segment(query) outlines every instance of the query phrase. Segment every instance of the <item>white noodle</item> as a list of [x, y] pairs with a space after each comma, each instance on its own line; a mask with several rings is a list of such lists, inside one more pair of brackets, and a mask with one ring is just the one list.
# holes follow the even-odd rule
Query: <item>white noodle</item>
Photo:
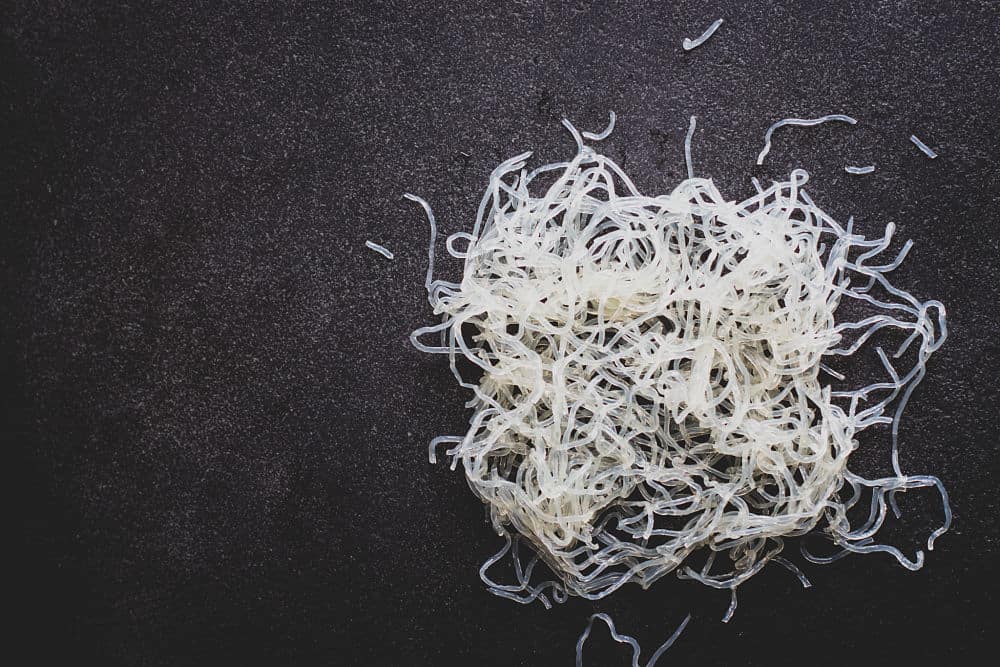
[[690, 119], [689, 128], [685, 140], [685, 156], [688, 174], [688, 178], [693, 178], [694, 176], [692, 159], [691, 144], [694, 132], [696, 128], [696, 116], [692, 115]]
[[917, 137], [915, 135], [911, 135], [910, 138], [911, 142], [915, 145], [924, 153], [930, 158], [933, 159], [938, 156], [936, 152], [929, 147]]
[[[613, 621], [609, 615], [604, 613], [596, 613], [591, 616], [585, 629], [578, 640], [576, 648], [576, 667], [583, 667], [583, 647], [592, 630], [594, 621], [599, 619], [607, 625], [613, 639], [617, 642], [627, 644], [632, 648], [632, 667], [639, 667], [640, 645], [633, 637], [618, 632]], [[664, 652], [672, 646], [691, 620], [690, 613], [673, 633], [654, 653], [646, 664], [646, 667], [653, 667]]]
[[722, 623], [727, 623], [730, 621], [736, 610], [738, 605], [737, 588], [738, 587], [734, 586], [731, 589], [731, 601], [729, 606], [722, 619]]
[[394, 254], [382, 245], [373, 242], [369, 240], [365, 245], [370, 249], [378, 253], [391, 260], [394, 259]]
[[[734, 589], [774, 560], [808, 582], [799, 569], [780, 556], [787, 539], [813, 533], [824, 535], [837, 550], [834, 556], [805, 556], [812, 562], [831, 562], [848, 553], [887, 553], [910, 570], [923, 565], [923, 550], [912, 556], [873, 541], [901, 492], [934, 487], [941, 496], [945, 521], [928, 538], [928, 551], [950, 526], [952, 515], [944, 487], [936, 477], [905, 475], [898, 465], [898, 426], [903, 408], [947, 334], [944, 309], [938, 301], [920, 301], [888, 281], [912, 244], [880, 261], [896, 228], [890, 223], [882, 237], [867, 239], [823, 212], [803, 189], [809, 174], [797, 170], [739, 202], [727, 201], [709, 179], [687, 178], [668, 194], [644, 196], [616, 163], [583, 143], [583, 136], [566, 122], [580, 150], [571, 160], [526, 170], [527, 152], [505, 161], [492, 174], [471, 232], [449, 236], [447, 252], [465, 261], [461, 283], [432, 280], [435, 224], [428, 204], [419, 199], [433, 227], [426, 288], [441, 323], [412, 332], [414, 346], [447, 357], [459, 383], [473, 392], [471, 424], [464, 435], [437, 437], [430, 445], [447, 444], [452, 467], [461, 466], [472, 490], [489, 508], [494, 527], [508, 542], [480, 571], [491, 592], [519, 602], [564, 602], [570, 594], [596, 601], [630, 582], [646, 587], [669, 573], [719, 589]], [[866, 386], [830, 389], [827, 376], [850, 382], [827, 365], [829, 357], [849, 355], [891, 328], [908, 335], [892, 361], [877, 347], [886, 376]], [[891, 424], [893, 476], [869, 481], [846, 467], [862, 431], [876, 424]], [[491, 564], [511, 557], [517, 581], [503, 585], [486, 576]], [[540, 556], [558, 579], [532, 583], [533, 566]], [[460, 358], [482, 370], [481, 379], [467, 381], [458, 370]], [[524, 567], [517, 552], [520, 538], [529, 541], [536, 556]], [[837, 306], [850, 300], [857, 319], [840, 318]], [[852, 508], [868, 507], [868, 520], [855, 521]], [[688, 564], [693, 554], [709, 555], [699, 569]], [[438, 346], [420, 341], [426, 333], [440, 337]]]
[[605, 130], [600, 133], [583, 132], [581, 137], [596, 141], [604, 140], [610, 136], [614, 128], [616, 119], [616, 115], [614, 111], [609, 112], [609, 123]]
[[425, 280], [425, 286], [430, 297], [432, 291], [435, 249], [435, 245], [437, 234], [436, 222], [430, 205], [423, 199], [407, 192], [403, 197], [419, 204], [424, 210], [427, 216], [431, 230], [430, 234], [428, 256], [428, 267]]
[[782, 557], [774, 557], [772, 561], [784, 567], [797, 576], [804, 589], [805, 588], [811, 588], [812, 584], [801, 570], [793, 563]]
[[721, 18], [714, 21], [703, 34], [693, 40], [686, 38], [683, 41], [682, 45], [684, 50], [688, 51], [698, 47], [710, 38], [723, 23], [723, 19]]
[[875, 172], [875, 165], [865, 166], [861, 167], [855, 166], [845, 166], [845, 171], [850, 174], [857, 175], [869, 174]]
[[762, 165], [764, 159], [769, 152], [771, 147], [771, 138], [775, 130], [786, 125], [803, 126], [813, 126], [832, 121], [846, 122], [853, 125], [857, 123], [856, 119], [842, 114], [833, 114], [814, 119], [806, 119], [790, 118], [779, 120], [769, 127], [765, 134], [765, 145], [757, 158], [756, 165]]

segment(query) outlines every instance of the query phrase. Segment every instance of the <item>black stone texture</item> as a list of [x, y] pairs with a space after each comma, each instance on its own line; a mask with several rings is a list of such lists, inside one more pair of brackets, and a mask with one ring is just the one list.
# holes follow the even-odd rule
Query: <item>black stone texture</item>
[[[7, 543], [11, 653], [27, 649], [28, 664], [175, 665], [569, 665], [588, 613], [605, 609], [650, 652], [691, 611], [694, 620], [661, 665], [963, 664], [992, 645], [997, 624], [998, 320], [1000, 9], [995, 1], [533, 3], [290, 2], [5, 3], [0, 15], [0, 211], [2, 226], [3, 438], [15, 539]], [[950, 492], [956, 523], [916, 574], [881, 555], [851, 557], [829, 567], [808, 567], [809, 591], [778, 567], [742, 586], [736, 618], [722, 625], [728, 594], [668, 579], [647, 591], [627, 587], [600, 605], [576, 600], [548, 612], [490, 596], [476, 569], [500, 545], [459, 473], [427, 463], [426, 444], [436, 434], [461, 432], [469, 413], [442, 357], [420, 355], [406, 342], [409, 331], [432, 320], [423, 290], [428, 230], [420, 210], [400, 196], [410, 190], [432, 202], [444, 234], [469, 228], [487, 174], [500, 160], [529, 149], [542, 161], [568, 156], [573, 144], [558, 122], [565, 115], [583, 129], [603, 129], [609, 109], [618, 112], [618, 130], [603, 146], [647, 192], [667, 190], [684, 175], [683, 140], [690, 114], [698, 115], [694, 164], [734, 200], [750, 193], [749, 177], [776, 178], [801, 165], [813, 176], [808, 189], [831, 214], [873, 235], [891, 220], [916, 246], [895, 278], [916, 295], [947, 304], [951, 334], [911, 402], [901, 430], [903, 468], [941, 476]], [[895, 541], [911, 553], [941, 515], [932, 494], [911, 494]], [[752, 166], [766, 129], [776, 118], [839, 113], [854, 114], [861, 123], [779, 131], [764, 168]], [[586, 665], [627, 665], [627, 651], [599, 630], [588, 644]], [[876, 428], [862, 437], [859, 466], [886, 466], [888, 433]], [[720, 16], [726, 24], [699, 50], [680, 49]], [[930, 161], [908, 142], [913, 132], [941, 154]], [[397, 253], [392, 262], [363, 247], [369, 238]], [[843, 166], [876, 164], [871, 176], [849, 176]], [[446, 259], [437, 274], [455, 278], [460, 265]]]

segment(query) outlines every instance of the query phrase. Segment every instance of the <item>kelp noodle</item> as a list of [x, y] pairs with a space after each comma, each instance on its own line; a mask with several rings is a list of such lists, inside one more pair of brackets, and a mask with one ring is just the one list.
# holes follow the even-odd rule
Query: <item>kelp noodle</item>
[[911, 135], [910, 138], [911, 142], [922, 152], [930, 158], [933, 159], [937, 157], [937, 153], [929, 147], [915, 135]]
[[848, 123], [852, 125], [857, 123], [856, 119], [842, 114], [831, 114], [819, 118], [811, 119], [788, 118], [779, 120], [770, 126], [765, 134], [765, 144], [758, 156], [756, 162], [757, 165], [762, 165], [765, 157], [770, 152], [772, 136], [775, 130], [785, 126], [796, 126], [809, 127], [835, 121]]
[[724, 20], [720, 18], [713, 22], [703, 34], [693, 40], [686, 38], [682, 41], [682, 46], [685, 51], [689, 51], [695, 49], [709, 39], [717, 30], [723, 24]]
[[[583, 647], [591, 632], [595, 620], [602, 620], [608, 627], [612, 638], [617, 642], [627, 644], [632, 648], [632, 667], [640, 667], [639, 659], [641, 648], [637, 640], [631, 636], [622, 634], [618, 632], [613, 621], [609, 615], [602, 613], [596, 613], [591, 616], [585, 629], [577, 641], [576, 652], [576, 667], [583, 667]], [[646, 664], [646, 667], [653, 667], [665, 651], [669, 649], [681, 634], [692, 618], [689, 613], [672, 634], [654, 653]]]
[[[832, 562], [847, 553], [887, 552], [910, 570], [922, 566], [924, 553], [911, 556], [874, 540], [899, 492], [933, 486], [941, 493], [945, 522], [927, 539], [928, 550], [951, 523], [945, 488], [936, 477], [903, 474], [898, 459], [898, 424], [902, 410], [946, 334], [944, 305], [920, 300], [889, 282], [889, 273], [902, 262], [912, 243], [881, 262], [893, 239], [894, 225], [871, 240], [832, 219], [802, 190], [809, 176], [800, 169], [741, 202], [727, 201], [709, 179], [689, 177], [667, 194], [644, 196], [616, 163], [583, 142], [607, 135], [582, 134], [566, 122], [579, 150], [571, 159], [528, 169], [526, 152], [501, 163], [491, 174], [473, 229], [448, 236], [447, 252], [465, 262], [461, 283], [433, 279], [434, 220], [429, 204], [414, 195], [432, 222], [427, 287], [430, 302], [442, 322], [413, 331], [411, 342], [425, 352], [447, 355], [457, 381], [473, 393], [470, 426], [465, 434], [433, 439], [430, 457], [444, 444], [453, 469], [461, 465], [471, 489], [486, 503], [505, 547], [482, 566], [481, 577], [496, 595], [522, 602], [563, 602], [569, 594], [599, 600], [630, 581], [645, 587], [669, 573], [734, 592], [772, 560], [809, 582], [794, 565], [780, 557], [787, 539], [815, 531], [833, 543], [832, 556], [802, 552], [811, 562]], [[881, 347], [875, 348], [886, 377], [866, 386], [853, 386], [828, 365], [838, 356], [854, 354], [887, 328], [906, 334], [892, 361]], [[892, 476], [867, 480], [846, 467], [861, 432], [877, 424], [892, 424]], [[516, 582], [494, 582], [488, 570], [510, 553]], [[557, 574], [555, 581], [531, 581], [539, 557]], [[527, 566], [518, 554], [522, 538], [534, 547]], [[868, 506], [867, 518], [858, 523], [851, 508]], [[843, 303], [851, 302], [854, 318], [840, 317]], [[462, 375], [471, 367], [482, 373], [478, 380]]]
[[382, 245], [373, 242], [369, 240], [365, 242], [366, 247], [378, 253], [391, 260], [394, 259], [394, 254]]

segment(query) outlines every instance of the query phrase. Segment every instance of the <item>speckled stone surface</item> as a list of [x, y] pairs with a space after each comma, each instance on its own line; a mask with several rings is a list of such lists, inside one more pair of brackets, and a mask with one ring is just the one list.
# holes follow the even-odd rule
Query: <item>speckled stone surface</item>
[[[604, 609], [651, 651], [689, 611], [694, 620], [662, 665], [960, 664], [987, 646], [996, 625], [998, 329], [1000, 231], [998, 9], [996, 2], [574, 3], [435, 3], [407, 2], [156, 3], [20, 2], [2, 10], [0, 85], [4, 436], [16, 539], [9, 547], [13, 634], [40, 664], [165, 665], [568, 665], [588, 613]], [[412, 190], [433, 203], [445, 234], [468, 228], [489, 170], [504, 158], [530, 148], [544, 161], [568, 155], [573, 145], [557, 121], [566, 115], [585, 129], [601, 129], [613, 108], [619, 127], [605, 146], [647, 192], [669, 189], [683, 174], [683, 139], [690, 114], [700, 117], [694, 144], [695, 167], [735, 200], [750, 192], [749, 176], [777, 177], [800, 165], [811, 173], [810, 192], [831, 214], [873, 234], [891, 220], [916, 245], [896, 279], [920, 296], [947, 304], [951, 334], [913, 398], [901, 432], [904, 469], [941, 475], [951, 493], [956, 525], [916, 574], [877, 554], [806, 570], [815, 586], [804, 591], [787, 572], [768, 570], [741, 588], [737, 616], [723, 626], [728, 594], [670, 579], [647, 591], [626, 589], [598, 606], [575, 600], [550, 612], [492, 597], [478, 580], [477, 567], [499, 544], [459, 473], [426, 462], [426, 442], [436, 434], [461, 432], [469, 414], [444, 362], [411, 349], [407, 332], [431, 320], [423, 289], [427, 229], [419, 210], [400, 195]], [[852, 113], [861, 123], [780, 132], [764, 168], [752, 167], [766, 127], [777, 118]], [[931, 496], [912, 494], [901, 528], [886, 535], [911, 552], [940, 513]], [[627, 665], [627, 652], [601, 631], [588, 644], [587, 665]], [[875, 470], [887, 463], [887, 432], [865, 433], [858, 464]], [[703, 47], [685, 54], [680, 45], [721, 15], [726, 23]], [[930, 161], [908, 142], [913, 132], [941, 153]], [[396, 252], [392, 262], [364, 247], [369, 238]], [[876, 164], [872, 176], [849, 176], [844, 165]], [[454, 260], [439, 264], [439, 276], [457, 276]]]

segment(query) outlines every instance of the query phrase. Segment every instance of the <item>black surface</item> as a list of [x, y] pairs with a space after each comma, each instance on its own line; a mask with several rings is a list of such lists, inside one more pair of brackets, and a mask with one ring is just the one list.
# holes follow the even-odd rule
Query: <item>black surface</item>
[[[3, 10], [0, 97], [2, 144], [4, 431], [16, 538], [8, 575], [15, 636], [39, 664], [170, 665], [234, 663], [380, 665], [569, 665], [588, 612], [606, 609], [650, 651], [691, 610], [694, 620], [662, 665], [955, 664], [989, 646], [996, 619], [999, 218], [998, 5], [984, 0], [966, 3], [911, 2], [795, 3], [750, 8], [741, 3], [497, 4], [284, 2], [241, 9], [229, 3], [19, 3]], [[459, 473], [426, 463], [426, 442], [436, 434], [461, 432], [468, 413], [442, 358], [420, 355], [405, 340], [410, 330], [431, 320], [423, 291], [427, 229], [419, 210], [399, 195], [412, 190], [432, 202], [446, 234], [468, 227], [489, 169], [527, 148], [546, 160], [568, 155], [573, 145], [557, 121], [565, 114], [583, 128], [601, 129], [611, 108], [619, 113], [619, 127], [605, 148], [650, 192], [680, 179], [688, 115], [699, 115], [694, 164], [734, 199], [749, 193], [749, 176], [777, 177], [800, 165], [814, 176], [809, 190], [835, 216], [873, 234], [891, 219], [916, 246], [896, 277], [919, 297], [943, 300], [952, 332], [914, 396], [902, 430], [904, 469], [941, 475], [951, 493], [956, 525], [916, 574], [877, 554], [808, 569], [812, 590], [772, 567], [742, 588], [735, 620], [722, 625], [728, 595], [671, 579], [646, 592], [628, 588], [598, 606], [575, 601], [549, 612], [492, 597], [477, 579], [477, 566], [499, 546]], [[862, 123], [781, 132], [764, 170], [751, 169], [766, 127], [779, 117], [853, 113]], [[588, 665], [626, 665], [627, 654], [601, 631], [588, 644]], [[727, 22], [704, 47], [686, 54], [679, 45], [721, 15]], [[866, 433], [862, 459], [885, 461], [887, 433]], [[909, 512], [913, 532], [931, 527], [939, 512], [930, 500]], [[907, 140], [912, 131], [940, 151], [928, 161]], [[398, 254], [392, 263], [363, 247], [367, 238], [383, 243]], [[844, 164], [877, 164], [872, 177], [848, 177]], [[919, 538], [902, 530], [898, 541], [911, 552]], [[454, 261], [441, 263], [439, 276], [456, 276]]]

